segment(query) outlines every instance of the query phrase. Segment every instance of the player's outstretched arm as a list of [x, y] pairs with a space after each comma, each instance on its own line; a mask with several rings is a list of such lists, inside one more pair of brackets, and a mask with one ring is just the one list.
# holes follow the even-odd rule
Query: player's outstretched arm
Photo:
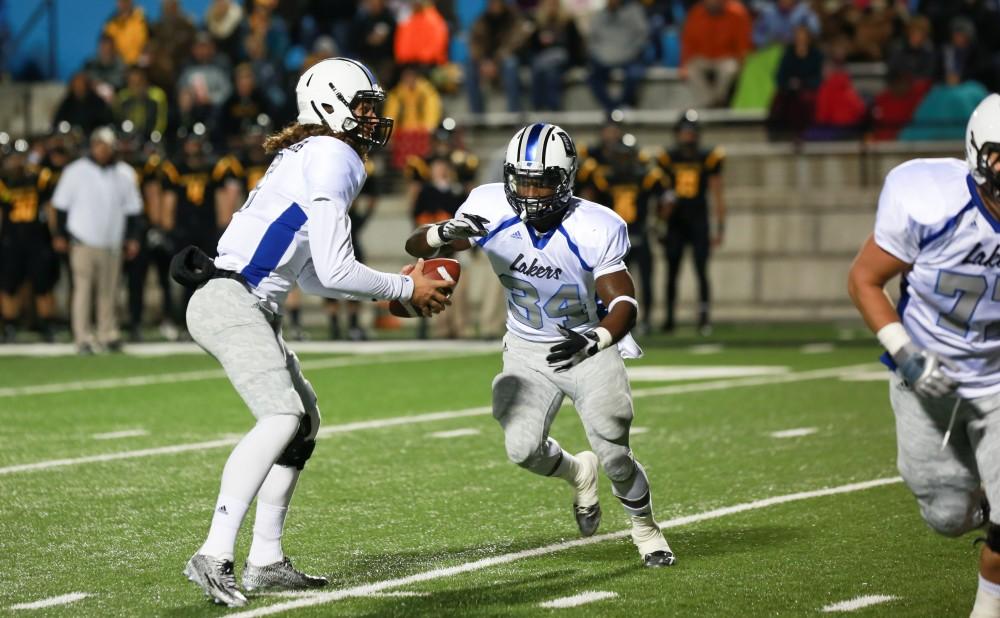
[[432, 257], [437, 254], [441, 247], [447, 245], [455, 251], [467, 250], [471, 248], [471, 239], [484, 236], [488, 234], [486, 226], [490, 222], [482, 216], [464, 213], [460, 216], [441, 223], [421, 226], [414, 231], [406, 242], [405, 249], [409, 254], [415, 257]]
[[848, 292], [869, 328], [874, 332], [895, 363], [901, 376], [919, 394], [930, 397], [942, 397], [954, 391], [958, 383], [942, 371], [942, 367], [953, 368], [949, 361], [921, 348], [913, 342], [905, 329], [895, 308], [883, 289], [890, 279], [909, 270], [911, 265], [897, 258], [880, 247], [870, 234], [853, 262], [848, 279]]

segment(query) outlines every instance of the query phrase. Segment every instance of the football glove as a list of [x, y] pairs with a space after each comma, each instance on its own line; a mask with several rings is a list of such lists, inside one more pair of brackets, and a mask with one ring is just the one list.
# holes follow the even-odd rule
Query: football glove
[[900, 375], [909, 387], [918, 394], [925, 397], [938, 398], [943, 397], [955, 391], [958, 385], [956, 381], [943, 372], [942, 368], [953, 370], [957, 369], [954, 364], [932, 352], [921, 349], [910, 343], [903, 346], [893, 357]]
[[558, 330], [567, 339], [550, 347], [550, 353], [546, 359], [549, 365], [555, 368], [555, 372], [563, 372], [569, 369], [597, 353], [600, 349], [599, 339], [596, 333], [592, 331], [583, 334], [558, 326]]
[[461, 218], [454, 218], [437, 225], [439, 226], [438, 231], [441, 239], [446, 242], [450, 242], [455, 240], [466, 239], [485, 236], [488, 232], [485, 226], [490, 221], [482, 216], [467, 213], [463, 213]]

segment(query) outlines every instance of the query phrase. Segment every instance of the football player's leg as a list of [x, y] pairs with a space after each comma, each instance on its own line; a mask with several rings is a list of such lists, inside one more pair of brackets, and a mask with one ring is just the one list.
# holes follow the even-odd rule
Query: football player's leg
[[[220, 361], [234, 387], [257, 419], [257, 423], [233, 450], [223, 470], [220, 491], [208, 536], [201, 548], [189, 564], [187, 574], [218, 601], [233, 604], [243, 604], [232, 575], [232, 559], [236, 536], [251, 502], [275, 463], [299, 430], [304, 406], [292, 383], [283, 350], [269, 322], [257, 307], [257, 300], [234, 280], [212, 280], [194, 294], [188, 307], [187, 317], [194, 340]], [[213, 593], [223, 588], [222, 598]]]
[[675, 312], [677, 293], [677, 287], [685, 242], [684, 233], [680, 228], [682, 224], [678, 223], [671, 223], [664, 242], [664, 248], [667, 262], [666, 279], [666, 318], [663, 330], [672, 331], [675, 326]]
[[708, 276], [708, 264], [710, 253], [710, 234], [707, 219], [693, 227], [692, 250], [699, 291], [699, 327], [704, 329], [710, 325], [710, 284]]
[[583, 423], [589, 440], [612, 484], [613, 493], [619, 500], [632, 523], [632, 537], [646, 565], [651, 567], [668, 566], [675, 563], [675, 558], [653, 515], [650, 486], [644, 469], [635, 459], [629, 445], [629, 433], [633, 416], [633, 409], [628, 380], [623, 362], [616, 348], [609, 348], [574, 368], [573, 379], [575, 383], [574, 401]]
[[957, 537], [981, 525], [983, 521], [981, 483], [973, 451], [967, 433], [961, 429], [962, 417], [968, 414], [968, 403], [961, 406], [958, 425], [953, 431], [947, 448], [940, 448], [955, 402], [955, 398], [930, 399], [920, 397], [902, 383], [901, 379], [893, 374], [890, 384], [890, 398], [896, 421], [897, 445], [897, 464], [902, 478], [917, 499], [923, 519], [935, 531], [946, 536]]
[[[1000, 395], [975, 400], [968, 405], [974, 412], [975, 418], [969, 422], [968, 435], [975, 452], [975, 457], [988, 504], [1000, 505]], [[1000, 514], [986, 508], [988, 516], [986, 536], [986, 542], [981, 550], [979, 587], [972, 616], [976, 618], [995, 617], [1000, 616]]]
[[284, 554], [281, 544], [284, 525], [290, 502], [301, 471], [312, 454], [321, 420], [315, 392], [308, 380], [303, 376], [297, 356], [285, 346], [282, 340], [288, 373], [305, 410], [297, 432], [270, 470], [257, 495], [257, 504], [253, 532], [253, 539], [243, 576], [243, 585], [248, 590], [267, 588], [298, 589], [322, 586], [328, 584], [328, 579], [308, 575], [294, 568]]

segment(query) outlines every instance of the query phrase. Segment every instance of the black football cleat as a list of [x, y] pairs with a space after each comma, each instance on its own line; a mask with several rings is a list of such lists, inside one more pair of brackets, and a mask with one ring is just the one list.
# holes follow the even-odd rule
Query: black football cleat
[[644, 566], [648, 568], [657, 568], [673, 566], [676, 562], [675, 556], [669, 551], [658, 550], [645, 555], [643, 559]]

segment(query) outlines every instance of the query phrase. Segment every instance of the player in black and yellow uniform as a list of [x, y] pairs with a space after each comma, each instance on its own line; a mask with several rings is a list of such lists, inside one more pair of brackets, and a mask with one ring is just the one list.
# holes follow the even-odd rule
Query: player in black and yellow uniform
[[21, 293], [25, 284], [30, 283], [35, 305], [38, 327], [44, 340], [51, 341], [53, 337], [51, 320], [54, 312], [54, 299], [52, 293], [59, 276], [59, 262], [52, 245], [52, 237], [43, 192], [50, 192], [52, 173], [45, 174], [44, 183], [40, 174], [30, 167], [24, 150], [14, 149], [4, 155], [0, 178], [0, 313], [3, 319], [2, 341], [9, 342], [16, 337], [16, 324], [21, 316]]
[[475, 186], [480, 164], [478, 157], [462, 147], [453, 118], [445, 118], [432, 135], [429, 153], [424, 157], [409, 155], [403, 172], [409, 183], [407, 202], [412, 208], [419, 193], [431, 176], [431, 161], [442, 158], [449, 159], [458, 180], [467, 195]]
[[[667, 231], [663, 240], [667, 261], [667, 315], [663, 329], [669, 333], [674, 330], [677, 283], [685, 246], [691, 244], [699, 288], [699, 307], [698, 326], [700, 334], [707, 335], [711, 333], [710, 314], [710, 285], [708, 275], [708, 261], [712, 249], [720, 245], [724, 236], [726, 210], [725, 206], [721, 173], [725, 155], [722, 147], [705, 147], [700, 144], [700, 132], [697, 113], [693, 110], [687, 110], [675, 127], [676, 145], [659, 155], [659, 163], [671, 179], [672, 195], [661, 214], [667, 223]], [[714, 233], [710, 224], [709, 193], [715, 210]]]
[[649, 240], [648, 225], [650, 213], [659, 211], [669, 187], [669, 181], [664, 171], [637, 149], [634, 136], [625, 134], [614, 148], [604, 152], [606, 162], [598, 163], [595, 158], [589, 157], [582, 164], [591, 168], [587, 184], [581, 185], [581, 195], [612, 208], [627, 224], [631, 248], [628, 257], [629, 266], [638, 266], [641, 292], [640, 332], [648, 332], [653, 300], [652, 269], [652, 253]]

